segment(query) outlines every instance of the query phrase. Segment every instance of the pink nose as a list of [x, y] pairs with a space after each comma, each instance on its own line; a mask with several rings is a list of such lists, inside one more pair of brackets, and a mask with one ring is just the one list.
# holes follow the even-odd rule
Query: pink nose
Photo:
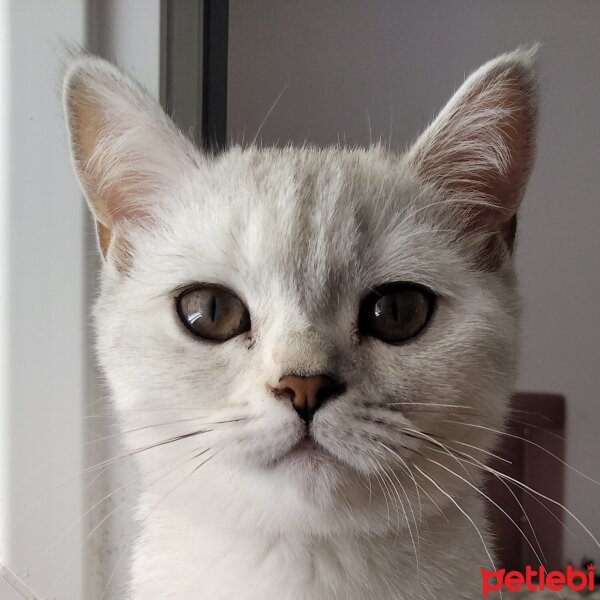
[[290, 399], [294, 408], [299, 415], [306, 423], [310, 422], [314, 414], [321, 405], [328, 399], [342, 392], [343, 387], [326, 375], [322, 375], [305, 377], [293, 375], [286, 375], [281, 378], [277, 386], [270, 388], [276, 397]]

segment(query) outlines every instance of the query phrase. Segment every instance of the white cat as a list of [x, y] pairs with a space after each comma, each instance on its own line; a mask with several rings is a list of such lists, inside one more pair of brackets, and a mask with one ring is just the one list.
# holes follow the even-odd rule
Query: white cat
[[141, 533], [135, 544], [128, 597], [135, 600], [452, 600], [481, 598], [481, 568], [491, 568], [494, 556], [480, 491], [483, 466], [504, 419], [515, 376], [518, 306], [512, 257], [517, 212], [533, 160], [536, 95], [533, 49], [520, 49], [489, 62], [469, 77], [429, 128], [403, 156], [384, 148], [233, 148], [216, 158], [196, 150], [145, 92], [106, 61], [85, 57], [75, 60], [66, 75], [64, 97], [75, 168], [96, 220], [104, 263], [96, 316], [98, 349], [128, 450], [136, 456], [143, 490], [139, 508]]

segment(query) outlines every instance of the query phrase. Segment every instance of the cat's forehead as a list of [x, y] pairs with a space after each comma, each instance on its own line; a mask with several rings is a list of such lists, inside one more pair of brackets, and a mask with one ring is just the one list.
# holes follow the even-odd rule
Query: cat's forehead
[[308, 149], [298, 150], [288, 149], [283, 151], [257, 152], [243, 156], [242, 169], [230, 168], [232, 188], [227, 190], [230, 204], [230, 222], [233, 226], [237, 216], [244, 216], [236, 224], [237, 239], [247, 259], [253, 261], [253, 268], [260, 268], [261, 262], [266, 261], [273, 265], [279, 261], [283, 268], [294, 273], [301, 271], [305, 277], [311, 275], [310, 270], [327, 268], [335, 270], [346, 267], [348, 262], [354, 260], [358, 248], [364, 244], [376, 218], [372, 198], [383, 193], [381, 189], [385, 184], [380, 173], [375, 173], [377, 159], [366, 154], [349, 153], [333, 149], [324, 151]]
[[415, 279], [411, 274], [433, 249], [427, 247], [432, 242], [419, 232], [404, 210], [415, 198], [415, 185], [402, 171], [401, 161], [386, 154], [382, 149], [362, 150], [290, 148], [286, 149], [233, 150], [213, 162], [189, 179], [178, 194], [175, 205], [165, 213], [169, 245], [159, 250], [167, 259], [160, 262], [169, 265], [169, 275], [182, 281], [211, 281], [260, 293], [276, 294], [280, 292], [305, 304], [335, 302], [350, 287], [353, 291], [392, 279], [406, 278]]
[[[286, 259], [312, 256], [313, 250], [320, 249], [331, 262], [347, 260], [360, 244], [368, 243], [372, 237], [380, 236], [391, 223], [399, 220], [402, 208], [413, 196], [409, 179], [403, 176], [400, 159], [393, 162], [381, 148], [348, 150], [337, 148], [295, 148], [236, 151], [229, 152], [208, 171], [207, 194], [205, 209], [225, 212], [222, 223], [250, 255], [255, 247], [261, 247], [260, 257], [269, 257], [275, 248], [279, 257]], [[309, 261], [298, 260], [305, 267]]]
[[366, 227], [377, 218], [376, 211], [392, 209], [394, 213], [406, 190], [409, 180], [403, 172], [401, 159], [391, 157], [381, 148], [348, 150], [335, 147], [322, 149], [313, 147], [289, 148], [250, 149], [243, 151], [235, 149], [208, 167], [207, 173], [212, 199], [221, 199], [221, 206], [270, 222], [274, 227], [294, 228], [298, 231], [309, 233], [352, 220]]

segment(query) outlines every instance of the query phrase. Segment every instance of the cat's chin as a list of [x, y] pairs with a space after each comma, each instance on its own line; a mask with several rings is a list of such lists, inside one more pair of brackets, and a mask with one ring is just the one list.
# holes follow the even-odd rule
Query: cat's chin
[[301, 467], [306, 469], [317, 468], [337, 462], [335, 458], [320, 444], [310, 435], [307, 435], [302, 439], [272, 465], [271, 468]]
[[336, 467], [338, 460], [329, 452], [308, 433], [287, 450], [273, 460], [268, 462], [264, 467], [265, 471], [284, 472], [296, 472], [299, 478], [304, 474], [310, 477], [320, 470]]
[[291, 488], [302, 489], [307, 500], [313, 497], [322, 502], [325, 495], [335, 490], [339, 485], [344, 477], [346, 467], [324, 447], [320, 444], [310, 435], [306, 435], [292, 447], [274, 461], [263, 467], [267, 475], [271, 473], [275, 478]]

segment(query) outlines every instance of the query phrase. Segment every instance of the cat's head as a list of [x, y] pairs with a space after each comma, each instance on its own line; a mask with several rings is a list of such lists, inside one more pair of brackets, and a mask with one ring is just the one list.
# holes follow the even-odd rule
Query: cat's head
[[235, 148], [215, 157], [198, 152], [147, 94], [105, 61], [85, 57], [72, 64], [65, 81], [65, 104], [75, 167], [96, 222], [104, 264], [96, 313], [99, 356], [112, 390], [128, 448], [138, 456], [147, 490], [164, 495], [160, 467], [180, 475], [181, 483], [171, 496], [193, 510], [201, 496], [212, 495], [225, 505], [241, 499], [259, 506], [266, 521], [295, 519], [305, 527], [325, 528], [335, 514], [343, 527], [357, 514], [394, 510], [393, 500], [419, 496], [424, 512], [461, 494], [461, 480], [447, 471], [474, 467], [465, 461], [484, 461], [504, 418], [514, 377], [518, 310], [512, 262], [517, 211], [532, 164], [536, 100], [532, 50], [518, 50], [491, 61], [469, 77], [432, 124], [403, 155], [384, 148]]

